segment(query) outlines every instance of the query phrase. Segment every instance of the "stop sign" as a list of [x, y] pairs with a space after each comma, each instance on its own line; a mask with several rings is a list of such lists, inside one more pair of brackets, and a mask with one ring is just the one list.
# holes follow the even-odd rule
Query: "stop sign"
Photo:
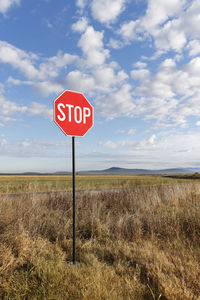
[[81, 137], [85, 135], [89, 129], [93, 126], [93, 107], [88, 101], [82, 93], [66, 90], [54, 101], [54, 119], [55, 123], [59, 126], [66, 135], [73, 136], [77, 136]]

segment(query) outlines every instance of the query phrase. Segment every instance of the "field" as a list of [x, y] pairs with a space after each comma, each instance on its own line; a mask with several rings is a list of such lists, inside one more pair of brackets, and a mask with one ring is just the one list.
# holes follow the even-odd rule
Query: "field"
[[[50, 193], [45, 197], [35, 192], [39, 191], [71, 189], [71, 177], [62, 176], [58, 177], [11, 177], [1, 177], [0, 182], [1, 187], [0, 204], [0, 299], [81, 299], [117, 299], [160, 299], [164, 300], [183, 299], [200, 299], [200, 181], [169, 178], [154, 176], [77, 176], [77, 187], [83, 191], [77, 194], [77, 262], [76, 266], [71, 265], [72, 257], [72, 216], [71, 193], [64, 195]], [[35, 198], [23, 193], [19, 199], [4, 197], [11, 192], [30, 192], [35, 193]], [[95, 193], [94, 188], [105, 189]], [[112, 191], [111, 187], [121, 188]]]
[[[14, 193], [33, 192], [61, 190], [71, 190], [72, 186], [72, 180], [71, 175], [64, 176], [58, 175], [46, 175], [34, 176], [12, 175], [6, 176], [0, 175], [0, 193]], [[185, 181], [185, 179], [175, 178], [169, 178], [161, 176], [146, 176], [124, 175], [94, 175], [90, 176], [78, 175], [76, 177], [76, 183], [77, 189], [82, 190], [94, 189], [115, 188], [126, 188], [133, 187], [137, 185], [150, 185], [165, 184], [183, 182]]]

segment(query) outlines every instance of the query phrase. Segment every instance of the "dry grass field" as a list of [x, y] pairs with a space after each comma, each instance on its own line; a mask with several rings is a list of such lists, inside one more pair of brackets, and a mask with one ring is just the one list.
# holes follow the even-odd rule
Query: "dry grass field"
[[200, 184], [197, 180], [192, 183], [187, 181], [185, 184], [176, 182], [166, 185], [135, 185], [131, 190], [124, 188], [116, 191], [84, 192], [77, 194], [77, 266], [71, 266], [72, 254], [72, 202], [70, 193], [66, 196], [56, 196], [52, 194], [44, 198], [39, 195], [33, 198], [23, 194], [19, 200], [9, 199], [0, 194], [0, 299], [86, 299], [160, 299], [164, 300], [183, 299], [200, 299]]
[[[0, 175], [0, 193], [15, 193], [48, 191], [57, 190], [71, 190], [72, 186], [72, 179], [71, 175], [31, 175], [27, 176], [21, 175]], [[165, 184], [177, 182], [185, 182], [184, 178], [169, 178], [157, 175], [148, 176], [142, 175], [76, 175], [76, 181], [77, 189], [81, 190], [96, 189], [109, 188], [122, 187], [124, 188], [133, 187], [137, 185], [146, 185]]]

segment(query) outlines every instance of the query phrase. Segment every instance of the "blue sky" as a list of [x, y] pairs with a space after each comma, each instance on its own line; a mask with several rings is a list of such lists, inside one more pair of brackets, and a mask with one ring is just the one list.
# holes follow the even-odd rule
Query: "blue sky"
[[48, 172], [71, 170], [71, 138], [64, 135], [53, 122], [53, 102], [63, 90], [69, 89], [83, 93], [95, 108], [95, 125], [83, 138], [76, 138], [76, 166], [78, 170], [95, 169], [102, 169], [114, 166], [130, 168], [147, 168], [152, 169], [182, 167], [200, 167], [200, 33], [199, 29], [200, 19], [200, 1], [166, 0], [79, 0], [75, 1], [53, 0], [0, 0], [0, 158], [1, 172], [14, 172], [33, 171]]

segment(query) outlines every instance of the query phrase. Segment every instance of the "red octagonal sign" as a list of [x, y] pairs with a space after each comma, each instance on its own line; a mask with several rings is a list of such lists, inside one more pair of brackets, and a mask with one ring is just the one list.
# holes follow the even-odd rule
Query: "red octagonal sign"
[[55, 123], [59, 126], [66, 135], [71, 136], [76, 136], [83, 137], [93, 125], [93, 107], [88, 101], [82, 93], [66, 90], [54, 101], [54, 119]]

